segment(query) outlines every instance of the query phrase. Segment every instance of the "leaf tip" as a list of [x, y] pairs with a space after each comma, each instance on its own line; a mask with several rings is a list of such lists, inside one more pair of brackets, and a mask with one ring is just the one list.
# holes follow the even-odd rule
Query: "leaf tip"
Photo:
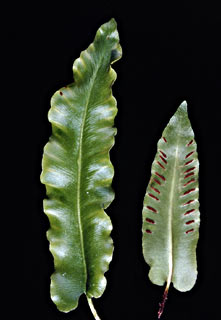
[[180, 107], [181, 108], [185, 111], [187, 111], [187, 103], [185, 99], [181, 104]]
[[112, 23], [116, 25], [117, 24], [115, 18], [112, 17], [110, 20], [110, 23]]
[[117, 29], [117, 23], [115, 19], [115, 18], [112, 17], [111, 19], [102, 25], [99, 29], [104, 29], [110, 31], [110, 29], [114, 30]]

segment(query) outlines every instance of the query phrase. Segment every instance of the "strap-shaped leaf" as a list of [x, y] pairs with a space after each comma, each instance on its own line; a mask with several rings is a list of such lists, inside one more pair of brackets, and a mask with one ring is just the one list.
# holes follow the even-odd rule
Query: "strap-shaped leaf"
[[51, 278], [51, 297], [59, 310], [67, 312], [77, 307], [79, 296], [83, 293], [87, 294], [88, 299], [101, 296], [106, 286], [106, 279], [104, 275], [112, 258], [113, 246], [110, 234], [112, 227], [110, 219], [104, 211], [113, 200], [114, 194], [111, 188], [111, 184], [114, 172], [109, 157], [109, 151], [113, 145], [116, 130], [113, 126], [117, 111], [115, 99], [112, 95], [111, 87], [116, 78], [116, 72], [109, 66], [121, 57], [121, 49], [115, 20], [113, 19], [98, 29], [93, 43], [80, 56], [74, 63], [73, 70], [75, 82], [57, 91], [52, 97], [51, 106], [48, 117], [52, 125], [52, 135], [44, 150], [41, 179], [42, 183], [46, 185], [48, 199], [44, 200], [44, 210], [50, 221], [50, 228], [47, 234], [50, 245], [50, 250], [54, 257], [55, 271]]
[[199, 218], [198, 185], [198, 173], [199, 163], [197, 158], [196, 143], [194, 139], [194, 134], [187, 113], [187, 107], [186, 102], [183, 102], [178, 109], [163, 132], [162, 136], [157, 145], [157, 153], [153, 162], [151, 172], [151, 178], [149, 182], [144, 200], [143, 217], [143, 252], [145, 260], [150, 265], [149, 278], [154, 284], [162, 285], [167, 281], [166, 292], [171, 282], [173, 282], [174, 287], [180, 291], [185, 291], [189, 290], [194, 286], [197, 275], [196, 252], [196, 247], [198, 239]]

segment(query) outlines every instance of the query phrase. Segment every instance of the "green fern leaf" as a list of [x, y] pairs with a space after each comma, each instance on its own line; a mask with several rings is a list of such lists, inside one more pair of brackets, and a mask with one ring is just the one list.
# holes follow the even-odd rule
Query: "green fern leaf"
[[177, 290], [182, 291], [190, 290], [194, 286], [197, 276], [196, 247], [198, 239], [199, 219], [198, 184], [198, 173], [199, 163], [197, 158], [196, 143], [194, 139], [194, 134], [187, 113], [187, 107], [186, 102], [183, 102], [178, 109], [163, 132], [162, 137], [159, 141], [157, 147], [157, 153], [153, 162], [151, 172], [151, 178], [149, 182], [144, 200], [143, 215], [143, 253], [145, 260], [150, 267], [149, 277], [153, 284], [162, 285], [167, 282], [163, 303], [159, 311], [159, 316], [161, 315], [167, 292], [171, 282]]
[[115, 99], [112, 95], [111, 87], [116, 78], [116, 74], [110, 65], [120, 58], [122, 54], [115, 19], [111, 20], [99, 28], [93, 43], [87, 48], [73, 64], [74, 83], [60, 89], [52, 96], [51, 107], [48, 117], [52, 125], [52, 135], [44, 150], [42, 166], [41, 182], [46, 185], [48, 199], [44, 200], [44, 210], [50, 221], [50, 228], [47, 234], [54, 260], [55, 270], [51, 278], [51, 297], [60, 311], [69, 312], [77, 307], [79, 298], [83, 293], [87, 296], [89, 304], [94, 313], [91, 297], [99, 298], [102, 294], [106, 285], [104, 274], [108, 269], [112, 257], [113, 245], [110, 235], [112, 224], [104, 209], [108, 207], [114, 198], [114, 194], [111, 188], [111, 184], [114, 172], [109, 157], [109, 151], [113, 145], [116, 130], [113, 126], [117, 111]]

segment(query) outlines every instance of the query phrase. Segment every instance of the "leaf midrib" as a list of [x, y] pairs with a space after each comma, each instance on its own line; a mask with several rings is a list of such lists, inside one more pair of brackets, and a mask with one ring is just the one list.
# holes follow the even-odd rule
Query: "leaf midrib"
[[81, 218], [81, 209], [80, 205], [81, 195], [81, 178], [82, 158], [82, 151], [83, 137], [86, 119], [91, 95], [97, 75], [98, 71], [99, 71], [101, 62], [103, 59], [103, 55], [101, 55], [101, 56], [98, 63], [91, 80], [91, 84], [86, 102], [84, 110], [82, 122], [80, 131], [79, 146], [79, 153], [77, 161], [78, 165], [77, 182], [77, 209], [78, 221], [80, 233], [80, 242], [83, 261], [85, 276], [86, 284], [87, 282], [87, 268], [85, 254], [84, 237]]
[[172, 228], [173, 214], [174, 198], [175, 192], [175, 184], [178, 168], [178, 159], [179, 143], [179, 139], [177, 139], [176, 149], [175, 154], [175, 162], [173, 168], [172, 178], [170, 192], [169, 197], [169, 201], [168, 220], [168, 230], [169, 238], [168, 242], [169, 252], [169, 269], [167, 281], [167, 290], [169, 287], [172, 279], [173, 269], [173, 232]]

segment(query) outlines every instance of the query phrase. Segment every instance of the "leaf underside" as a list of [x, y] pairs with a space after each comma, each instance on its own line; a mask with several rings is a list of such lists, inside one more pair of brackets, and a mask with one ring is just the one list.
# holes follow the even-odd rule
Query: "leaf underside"
[[157, 152], [151, 170], [151, 178], [147, 188], [144, 200], [143, 215], [143, 253], [145, 260], [150, 267], [149, 276], [150, 280], [155, 284], [162, 285], [167, 281], [167, 287], [173, 282], [174, 287], [180, 291], [185, 291], [189, 290], [194, 286], [197, 275], [196, 248], [199, 235], [198, 231], [199, 227], [198, 174], [199, 165], [193, 131], [187, 113], [187, 107], [186, 102], [183, 102], [178, 109], [163, 132], [161, 139], [158, 141]]
[[109, 151], [113, 145], [116, 130], [113, 126], [115, 117], [117, 112], [116, 101], [112, 94], [111, 88], [116, 78], [116, 73], [109, 65], [121, 58], [122, 54], [115, 19], [111, 20], [99, 28], [93, 43], [87, 48], [73, 64], [74, 83], [62, 88], [55, 93], [51, 100], [51, 106], [48, 117], [52, 125], [52, 135], [44, 150], [42, 166], [41, 182], [46, 185], [48, 199], [44, 199], [44, 211], [50, 222], [50, 228], [47, 233], [51, 251], [54, 258], [55, 271], [51, 278], [51, 297], [60, 311], [67, 312], [76, 308], [81, 294], [85, 293], [88, 298], [101, 297], [106, 285], [106, 279], [104, 275], [112, 258], [113, 244], [110, 235], [112, 224], [104, 209], [108, 207], [114, 198], [114, 194], [111, 188], [111, 184], [114, 172], [109, 157]]

